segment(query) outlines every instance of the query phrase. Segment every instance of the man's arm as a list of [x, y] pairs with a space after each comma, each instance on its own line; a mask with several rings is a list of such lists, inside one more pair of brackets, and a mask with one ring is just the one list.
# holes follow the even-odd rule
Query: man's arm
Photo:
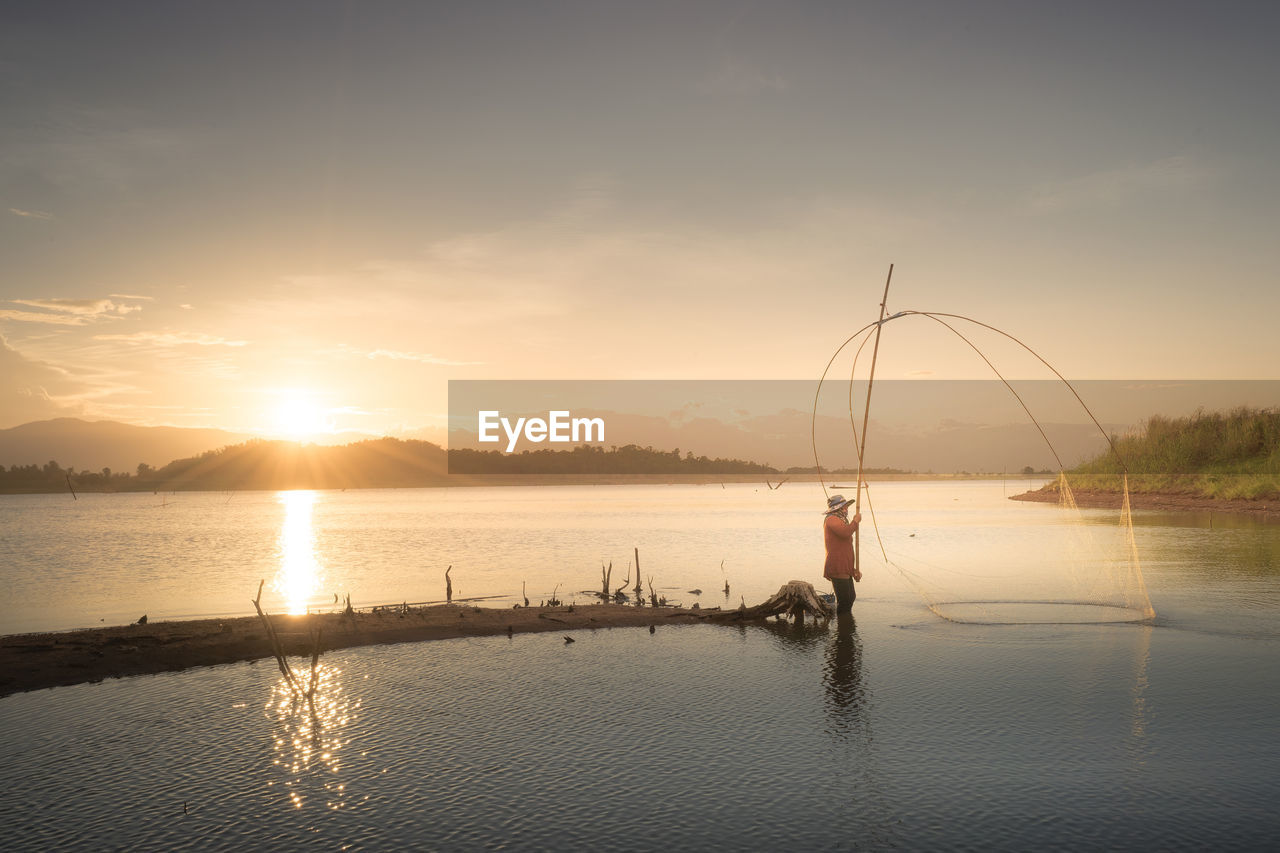
[[843, 519], [836, 515], [832, 515], [828, 517], [826, 524], [833, 534], [839, 538], [851, 540], [857, 523], [852, 523]]

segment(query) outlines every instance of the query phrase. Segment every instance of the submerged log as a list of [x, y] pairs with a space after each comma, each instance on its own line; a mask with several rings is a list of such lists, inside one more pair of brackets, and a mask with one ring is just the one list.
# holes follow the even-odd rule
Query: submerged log
[[773, 616], [787, 615], [792, 616], [799, 622], [803, 622], [806, 613], [815, 619], [829, 619], [833, 614], [832, 608], [818, 596], [812, 584], [797, 580], [792, 580], [781, 587], [778, 592], [761, 604], [750, 608], [742, 607], [734, 611], [727, 611], [711, 614], [710, 619], [723, 622], [763, 620]]

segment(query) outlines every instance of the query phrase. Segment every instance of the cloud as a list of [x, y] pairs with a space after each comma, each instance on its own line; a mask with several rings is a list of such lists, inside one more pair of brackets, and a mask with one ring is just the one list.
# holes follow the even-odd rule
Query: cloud
[[94, 320], [91, 316], [60, 314], [53, 314], [22, 311], [7, 309], [0, 309], [0, 320], [12, 320], [22, 322], [26, 322], [76, 326], [86, 325]]
[[113, 293], [108, 295], [114, 298], [154, 301], [154, 297], [134, 294], [121, 294]]
[[1174, 156], [1147, 163], [1093, 173], [1070, 179], [1043, 183], [1032, 191], [1029, 206], [1033, 211], [1042, 213], [1117, 204], [1144, 195], [1195, 186], [1208, 178], [1210, 172], [1188, 157]]
[[397, 360], [412, 361], [427, 364], [450, 366], [464, 366], [482, 364], [482, 362], [469, 362], [452, 360], [440, 357], [427, 353], [420, 353], [399, 351], [383, 349], [379, 349], [365, 353], [365, 357], [372, 359], [383, 358]]
[[10, 207], [9, 212], [17, 216], [39, 220], [51, 220], [55, 218], [54, 214], [42, 211], [31, 211]]
[[140, 310], [141, 306], [135, 306], [114, 302], [109, 299], [74, 299], [51, 298], [47, 299], [22, 299], [10, 300], [14, 303], [79, 316], [90, 316], [109, 315], [122, 316]]
[[189, 345], [240, 347], [248, 345], [248, 341], [227, 339], [219, 336], [193, 332], [155, 332], [141, 331], [127, 334], [96, 335], [93, 339], [104, 341], [122, 341], [132, 343], [149, 343], [161, 346], [170, 346]]
[[68, 402], [69, 398], [84, 392], [86, 386], [71, 376], [68, 371], [50, 364], [29, 358], [12, 347], [4, 337], [0, 335], [0, 414], [0, 429], [36, 420], [82, 414], [84, 408], [77, 402]]

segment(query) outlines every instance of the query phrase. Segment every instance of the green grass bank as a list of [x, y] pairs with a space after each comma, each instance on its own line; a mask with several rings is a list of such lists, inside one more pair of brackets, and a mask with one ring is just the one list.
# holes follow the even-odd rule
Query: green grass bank
[[1179, 418], [1153, 416], [1136, 435], [1112, 436], [1116, 452], [1110, 450], [1068, 472], [1070, 485], [1077, 490], [1120, 491], [1124, 466], [1128, 468], [1130, 493], [1184, 494], [1224, 500], [1280, 499], [1280, 409], [1258, 409], [1242, 407], [1226, 412], [1202, 412]]

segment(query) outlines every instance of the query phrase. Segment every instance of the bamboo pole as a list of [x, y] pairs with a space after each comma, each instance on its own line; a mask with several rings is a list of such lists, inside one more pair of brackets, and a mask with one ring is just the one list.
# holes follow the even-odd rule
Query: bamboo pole
[[[886, 310], [887, 298], [893, 271], [893, 264], [890, 264], [880, 308], [880, 316], [877, 324], [865, 406], [863, 427], [858, 455], [859, 459], [859, 466], [856, 497], [855, 498], [855, 515], [859, 514], [863, 485], [863, 475], [865, 448], [872, 388], [878, 352], [878, 348]], [[855, 572], [860, 573], [860, 525], [855, 531]]]

